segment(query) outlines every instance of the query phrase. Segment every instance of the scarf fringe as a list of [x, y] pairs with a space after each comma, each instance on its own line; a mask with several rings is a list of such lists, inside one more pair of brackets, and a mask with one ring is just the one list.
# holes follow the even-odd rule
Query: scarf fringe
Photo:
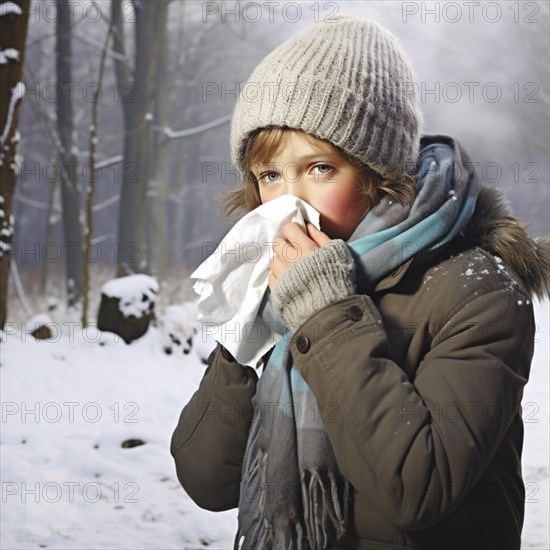
[[284, 529], [276, 529], [273, 522], [276, 518], [268, 519], [266, 503], [268, 492], [265, 488], [267, 481], [268, 452], [260, 446], [261, 407], [256, 407], [249, 433], [249, 442], [244, 456], [242, 470], [247, 474], [247, 485], [241, 484], [241, 498], [249, 502], [257, 502], [257, 507], [246, 506], [246, 516], [241, 516], [241, 502], [239, 506], [239, 528], [236, 535], [234, 548], [237, 548], [244, 531], [246, 536], [241, 549], [308, 550], [325, 550], [334, 540], [342, 537], [346, 532], [349, 503], [349, 482], [343, 477], [339, 487], [335, 472], [330, 470], [322, 477], [317, 469], [302, 470], [300, 474], [300, 490], [304, 516], [298, 517]]
[[[247, 490], [254, 489], [254, 495], [247, 493], [243, 493], [244, 483], [244, 476], [241, 485], [241, 491], [240, 498], [248, 500], [258, 502], [258, 506], [252, 509], [254, 514], [250, 514], [251, 510], [248, 508], [249, 517], [244, 518], [250, 530], [246, 535], [243, 548], [249, 548], [250, 542], [256, 540], [260, 535], [262, 531], [262, 524], [265, 507], [265, 491], [261, 491], [262, 481], [265, 481], [265, 473], [267, 466], [267, 454], [258, 448], [258, 441], [260, 432], [261, 418], [259, 410], [256, 406], [249, 434], [249, 442], [243, 458], [243, 464], [242, 469], [253, 482], [247, 485]], [[242, 530], [241, 503], [239, 505], [239, 527], [235, 538], [234, 549], [240, 549], [240, 539], [242, 535]], [[259, 496], [256, 494], [259, 490]], [[259, 452], [255, 452], [257, 448]]]
[[[301, 484], [303, 499], [305, 527], [306, 536], [299, 518], [294, 526], [296, 538], [288, 531], [276, 531], [271, 523], [265, 516], [265, 497], [266, 491], [262, 491], [260, 502], [261, 519], [258, 525], [259, 531], [251, 536], [251, 540], [257, 540], [257, 549], [290, 550], [326, 550], [332, 542], [328, 530], [333, 530], [338, 540], [346, 533], [346, 521], [349, 505], [349, 484], [346, 480], [340, 495], [338, 489], [338, 485], [333, 472], [329, 472], [330, 490], [326, 489], [325, 484], [317, 471], [303, 471], [301, 475]], [[260, 471], [260, 479], [265, 478], [266, 453], [260, 453], [262, 457], [254, 461], [254, 471]], [[258, 466], [262, 461], [263, 467]]]
[[[266, 496], [268, 491], [262, 490], [260, 496], [258, 508], [259, 514], [259, 520], [257, 526], [257, 533], [251, 535], [252, 541], [257, 540], [255, 548], [259, 549], [288, 550], [307, 550], [303, 548], [303, 529], [299, 521], [294, 525], [295, 529], [295, 536], [292, 529], [283, 531], [276, 530], [273, 525], [266, 516]], [[260, 449], [256, 456], [251, 460], [251, 473], [257, 481], [259, 487], [265, 487], [267, 466], [267, 453]]]
[[338, 539], [346, 533], [346, 520], [348, 516], [349, 494], [349, 484], [346, 480], [340, 496], [334, 472], [328, 472], [330, 486], [329, 490], [325, 487], [325, 483], [316, 469], [301, 472], [301, 484], [303, 500], [304, 518], [306, 525], [307, 537], [311, 550], [325, 550], [330, 543], [328, 530], [332, 528]]

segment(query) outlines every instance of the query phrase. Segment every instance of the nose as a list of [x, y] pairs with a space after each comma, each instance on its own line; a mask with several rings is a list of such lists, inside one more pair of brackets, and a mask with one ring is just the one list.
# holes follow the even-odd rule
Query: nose
[[307, 190], [305, 185], [300, 174], [295, 171], [289, 171], [285, 178], [285, 192], [292, 195], [297, 197], [307, 202]]

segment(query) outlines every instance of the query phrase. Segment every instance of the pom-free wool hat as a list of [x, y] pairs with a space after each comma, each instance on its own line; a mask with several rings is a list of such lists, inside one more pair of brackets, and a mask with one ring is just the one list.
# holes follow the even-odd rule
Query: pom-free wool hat
[[276, 48], [261, 61], [242, 88], [233, 113], [231, 132], [231, 153], [234, 164], [242, 171], [245, 145], [251, 131], [267, 126], [285, 126], [306, 131], [341, 148], [386, 177], [415, 172], [422, 124], [422, 117], [417, 100], [414, 71], [407, 55], [395, 36], [376, 22], [362, 17], [336, 16], [326, 21], [310, 25]]

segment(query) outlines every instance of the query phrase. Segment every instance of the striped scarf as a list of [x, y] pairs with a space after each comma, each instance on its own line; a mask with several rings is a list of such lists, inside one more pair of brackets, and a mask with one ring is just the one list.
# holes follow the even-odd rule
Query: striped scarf
[[[270, 326], [282, 337], [274, 347], [258, 383], [256, 393], [252, 400], [254, 412], [243, 463], [235, 550], [291, 550], [326, 549], [347, 531], [351, 493], [349, 483], [340, 473], [331, 444], [322, 424], [332, 421], [330, 407], [319, 408], [315, 397], [294, 363], [288, 344], [292, 335], [273, 311], [270, 301], [266, 297], [258, 314], [264, 326]], [[367, 214], [347, 242], [356, 261], [358, 293], [368, 291], [381, 279], [416, 254], [437, 249], [452, 240], [467, 223], [473, 212], [479, 186], [472, 164], [458, 142], [447, 136], [425, 136], [421, 138], [417, 192], [412, 205], [402, 205], [387, 195]]]

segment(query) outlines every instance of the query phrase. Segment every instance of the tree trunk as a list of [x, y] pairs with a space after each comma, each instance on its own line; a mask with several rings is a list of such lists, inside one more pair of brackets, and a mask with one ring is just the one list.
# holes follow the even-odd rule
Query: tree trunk
[[[118, 276], [134, 273], [146, 273], [150, 271], [147, 261], [147, 206], [146, 199], [149, 177], [149, 143], [152, 118], [152, 96], [155, 89], [153, 77], [159, 44], [158, 39], [162, 29], [167, 25], [168, 0], [159, 0], [154, 2], [143, 2], [135, 3], [136, 8], [134, 69], [133, 82], [124, 84], [125, 91], [121, 96], [125, 121], [124, 157], [119, 219], [118, 258]], [[115, 34], [117, 38], [114, 43], [115, 50], [123, 46], [122, 24], [119, 22]], [[113, 0], [113, 11], [120, 8], [120, 2]]]
[[13, 0], [8, 4], [4, 4], [0, 16], [0, 50], [12, 49], [19, 53], [8, 56], [7, 63], [0, 64], [0, 228], [0, 329], [4, 329], [7, 318], [8, 285], [12, 248], [13, 224], [12, 205], [15, 189], [17, 170], [15, 159], [17, 140], [17, 125], [20, 105], [25, 93], [22, 78], [29, 14], [30, 0]]
[[90, 257], [89, 253], [91, 248], [94, 227], [93, 218], [93, 203], [98, 174], [96, 159], [96, 155], [98, 136], [98, 118], [99, 102], [100, 96], [99, 91], [103, 83], [103, 78], [107, 51], [110, 40], [113, 24], [113, 20], [111, 20], [106, 36], [100, 59], [97, 81], [98, 86], [93, 96], [89, 150], [90, 181], [87, 183], [86, 194], [86, 229], [84, 237], [85, 246], [84, 247], [85, 253], [83, 259], [83, 277], [82, 294], [83, 298], [82, 303], [82, 326], [87, 328], [88, 324], [89, 291], [90, 289]]
[[65, 242], [63, 251], [66, 259], [66, 286], [67, 296], [69, 307], [74, 305], [81, 299], [82, 285], [82, 227], [80, 217], [80, 201], [77, 185], [78, 166], [76, 157], [73, 151], [74, 139], [73, 101], [71, 99], [71, 89], [65, 85], [72, 82], [71, 24], [70, 5], [69, 0], [57, 0], [56, 33], [56, 68], [58, 87], [58, 92], [56, 100], [58, 133], [60, 141], [60, 162], [62, 209], [62, 216]]
[[[55, 237], [55, 225], [53, 222], [55, 214], [55, 210], [57, 194], [58, 180], [56, 180], [51, 182], [49, 193], [46, 225], [45, 232], [46, 239], [45, 240], [46, 243], [53, 242]], [[42, 296], [45, 296], [48, 291], [48, 283], [50, 272], [50, 266], [51, 262], [42, 262], [42, 268], [40, 290]]]
[[[166, 229], [167, 189], [170, 178], [170, 144], [165, 135], [159, 131], [153, 134], [151, 157], [150, 185], [151, 191], [148, 197], [149, 210], [148, 259], [151, 273], [161, 280], [165, 279], [166, 271]], [[156, 67], [156, 87], [154, 121], [154, 125], [159, 128], [163, 128], [169, 125], [169, 113], [171, 95], [169, 91], [167, 68], [168, 64], [167, 45], [167, 30], [166, 25], [159, 31]]]

